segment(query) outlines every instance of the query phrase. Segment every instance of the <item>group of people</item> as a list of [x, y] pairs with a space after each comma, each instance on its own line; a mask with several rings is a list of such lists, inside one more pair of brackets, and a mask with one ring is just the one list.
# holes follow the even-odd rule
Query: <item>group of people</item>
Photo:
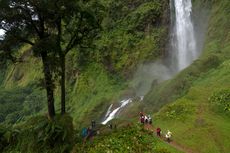
[[[96, 123], [93, 119], [91, 122], [91, 126], [87, 128], [83, 128], [81, 134], [83, 139], [83, 143], [85, 143], [87, 139], [88, 140], [92, 143], [93, 139], [94, 136], [98, 134], [99, 131], [96, 128]], [[152, 119], [150, 115], [146, 115], [142, 112], [139, 113], [140, 117], [140, 123], [146, 126], [144, 127], [147, 128], [148, 131], [151, 128], [152, 120]], [[173, 133], [168, 130], [166, 134], [165, 135], [166, 141], [169, 142], [171, 141], [172, 134]], [[156, 128], [156, 135], [161, 138], [162, 132], [161, 128], [157, 127], [159, 128]], [[109, 128], [111, 129], [115, 128], [116, 130], [116, 125], [112, 126], [112, 124], [109, 124]]]
[[152, 119], [150, 115], [146, 115], [148, 116], [144, 115], [143, 111], [142, 113], [141, 111], [139, 115], [140, 115], [140, 121], [143, 125], [146, 124], [152, 124]]
[[[171, 133], [168, 129], [167, 132], [165, 135], [166, 140], [169, 144], [170, 143], [172, 135], [172, 131]], [[158, 127], [156, 130], [157, 136], [160, 137], [161, 137], [161, 129]]]
[[[91, 127], [90, 125], [87, 129], [86, 127], [82, 128], [81, 135], [81, 136], [83, 140], [84, 145], [88, 139], [91, 144], [93, 141], [94, 136], [98, 135], [99, 133], [100, 135], [99, 126], [96, 125], [96, 121], [94, 120], [91, 121]], [[112, 130], [113, 129], [115, 129], [116, 131], [117, 125], [115, 124], [110, 123], [108, 126], [108, 128]]]
[[87, 128], [84, 127], [82, 130], [81, 134], [83, 139], [83, 143], [85, 143], [87, 139], [90, 140], [91, 143], [93, 141], [93, 137], [97, 134], [96, 125], [96, 123], [93, 119], [91, 122], [91, 126]]
[[[148, 125], [146, 126], [147, 130], [149, 129], [149, 125], [153, 124], [152, 123], [152, 119], [150, 115], [147, 115], [147, 116], [143, 114], [145, 113], [141, 112], [139, 113], [140, 117], [140, 123], [144, 125]], [[172, 131], [171, 133], [168, 129], [166, 135], [165, 133], [165, 138], [168, 143], [171, 141], [172, 133]], [[160, 127], [159, 127], [157, 128], [156, 129], [156, 135], [159, 137], [163, 137], [161, 136], [162, 132], [162, 131]]]

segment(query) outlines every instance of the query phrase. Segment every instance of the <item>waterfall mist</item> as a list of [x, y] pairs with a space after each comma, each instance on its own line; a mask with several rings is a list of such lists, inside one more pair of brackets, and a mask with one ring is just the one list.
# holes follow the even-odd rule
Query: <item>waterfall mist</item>
[[[193, 8], [192, 4], [192, 0], [170, 0], [170, 35], [169, 33], [170, 40], [167, 53], [168, 53], [167, 57], [156, 62], [152, 63], [143, 64], [139, 66], [135, 74], [133, 79], [132, 86], [135, 90], [137, 96], [143, 96], [148, 93], [152, 86], [158, 83], [171, 78], [176, 74], [190, 65], [192, 62], [198, 58], [203, 48], [205, 33], [207, 28], [208, 22], [208, 9], [204, 6], [198, 5], [198, 7]], [[195, 10], [195, 12], [192, 11]]]
[[[197, 10], [193, 13], [192, 3], [191, 0], [170, 0], [170, 17], [171, 21], [170, 28], [170, 35], [169, 33], [170, 41], [168, 47], [167, 53], [167, 57], [164, 58], [155, 62], [142, 64], [138, 66], [137, 70], [130, 85], [131, 89], [135, 91], [136, 96], [140, 98], [140, 101], [142, 101], [145, 95], [150, 91], [152, 87], [161, 82], [172, 78], [176, 74], [187, 67], [195, 60], [198, 58], [203, 48], [204, 38], [208, 23], [208, 12], [206, 8], [199, 5], [200, 6], [194, 9]], [[113, 105], [110, 105], [104, 118], [101, 124], [105, 124], [114, 118], [118, 116], [120, 111], [127, 105], [134, 101], [130, 98], [120, 101], [119, 107], [115, 108], [112, 108]]]
[[157, 62], [145, 64], [140, 65], [137, 70], [134, 76], [134, 78], [132, 82], [132, 89], [133, 87], [136, 93], [136, 96], [142, 96], [146, 95], [151, 88], [152, 87], [156, 84], [158, 84], [158, 83], [171, 78], [172, 74], [172, 73], [169, 68], [165, 65], [164, 65], [162, 61], [157, 61]]

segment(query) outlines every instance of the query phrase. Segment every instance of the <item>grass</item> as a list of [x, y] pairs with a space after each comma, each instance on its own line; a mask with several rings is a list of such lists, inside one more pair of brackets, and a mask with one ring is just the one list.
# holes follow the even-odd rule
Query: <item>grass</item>
[[40, 60], [35, 58], [31, 56], [32, 52], [30, 46], [25, 46], [20, 49], [20, 50], [22, 62], [14, 64], [8, 65], [6, 75], [3, 83], [3, 87], [7, 89], [14, 88], [15, 86], [24, 87], [28, 86], [32, 81], [40, 81], [43, 76], [42, 70], [42, 66]]
[[133, 126], [126, 126], [120, 129], [113, 131], [110, 132], [106, 134], [101, 133], [100, 135], [96, 136], [95, 137], [93, 142], [91, 145], [88, 141], [83, 150], [83, 148], [82, 143], [78, 143], [73, 150], [72, 153], [80, 152], [95, 153], [99, 153], [97, 152], [104, 153], [111, 152], [118, 153], [122, 152], [127, 153], [131, 152], [134, 153], [141, 153], [139, 152], [148, 153], [152, 152], [157, 153], [180, 153], [177, 150], [167, 144], [167, 143], [163, 142], [154, 136], [153, 137], [153, 133], [143, 130], [142, 127], [135, 125], [131, 125]]
[[[180, 144], [181, 144], [198, 152], [207, 153], [211, 152], [216, 153], [220, 152], [223, 153], [228, 153], [230, 150], [230, 136], [229, 132], [230, 128], [230, 119], [228, 113], [224, 111], [223, 107], [218, 107], [217, 105], [213, 105], [208, 99], [217, 91], [224, 89], [229, 89], [230, 85], [230, 61], [228, 60], [221, 65], [216, 69], [211, 70], [207, 73], [202, 75], [196, 82], [195, 80], [193, 87], [189, 89], [188, 93], [183, 97], [168, 105], [163, 107], [160, 112], [155, 114], [155, 124], [165, 130], [168, 129], [173, 132], [173, 139]], [[185, 109], [191, 110], [187, 112], [180, 111], [177, 113], [172, 114], [172, 117], [167, 115], [166, 110], [173, 109], [176, 113], [182, 104]], [[178, 114], [180, 118], [176, 118]]]
[[[228, 153], [230, 150], [230, 136], [229, 132], [230, 128], [230, 123], [229, 112], [224, 111], [224, 108], [210, 102], [209, 98], [216, 93], [218, 93], [223, 90], [228, 90], [230, 87], [230, 42], [230, 32], [230, 23], [228, 19], [230, 16], [229, 12], [230, 4], [227, 0], [215, 1], [210, 8], [210, 15], [204, 50], [200, 58], [189, 67], [178, 75], [172, 80], [167, 81], [159, 87], [154, 89], [148, 96], [146, 100], [149, 106], [153, 105], [149, 110], [155, 110], [155, 112], [163, 106], [163, 107], [159, 112], [154, 114], [155, 122], [156, 126], [161, 127], [164, 131], [168, 129], [173, 132], [173, 139], [178, 143], [186, 147], [194, 150], [194, 152], [209, 153]], [[188, 111], [182, 111], [184, 110], [190, 110]]]

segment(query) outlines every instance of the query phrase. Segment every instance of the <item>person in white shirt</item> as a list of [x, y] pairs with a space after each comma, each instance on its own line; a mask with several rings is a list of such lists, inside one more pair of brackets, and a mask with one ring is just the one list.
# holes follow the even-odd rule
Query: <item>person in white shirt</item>
[[168, 143], [170, 143], [172, 135], [172, 134], [173, 133], [168, 130], [166, 135], [165, 136]]

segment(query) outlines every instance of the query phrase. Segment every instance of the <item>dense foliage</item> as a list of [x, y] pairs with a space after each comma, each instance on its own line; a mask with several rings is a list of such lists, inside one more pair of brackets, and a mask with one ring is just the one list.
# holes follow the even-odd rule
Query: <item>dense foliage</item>
[[46, 116], [42, 117], [38, 116], [27, 120], [26, 122], [19, 124], [14, 127], [1, 127], [0, 132], [1, 136], [0, 145], [1, 152], [17, 152], [38, 153], [42, 152], [51, 153], [65, 153], [70, 151], [73, 145], [74, 136], [73, 132], [72, 118], [67, 115], [63, 116], [64, 117], [57, 116], [53, 121], [49, 121]]
[[225, 89], [227, 90], [221, 90], [217, 92], [216, 92], [211, 96], [209, 100], [211, 101], [209, 102], [211, 102], [222, 107], [223, 109], [224, 110], [229, 112], [230, 110], [230, 89]]
[[9, 90], [1, 90], [0, 93], [0, 97], [1, 101], [0, 106], [0, 122], [4, 122], [8, 124], [13, 124], [20, 121], [25, 120], [26, 117], [32, 116], [39, 113], [40, 111], [44, 112], [45, 108], [45, 103], [46, 97], [44, 91], [40, 89], [33, 85], [29, 85], [28, 87], [22, 88], [16, 88]]

